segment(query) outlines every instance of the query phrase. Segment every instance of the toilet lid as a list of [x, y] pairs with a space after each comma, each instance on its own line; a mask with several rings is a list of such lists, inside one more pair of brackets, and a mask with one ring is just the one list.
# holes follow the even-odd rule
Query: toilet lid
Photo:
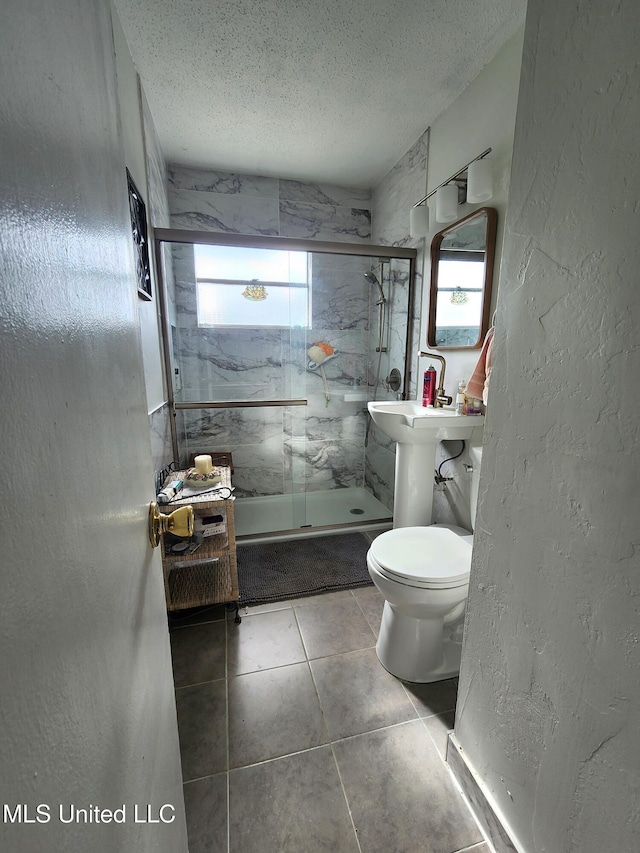
[[429, 526], [397, 528], [382, 534], [373, 541], [370, 551], [374, 559], [386, 573], [411, 581], [445, 587], [455, 585], [468, 579], [470, 569], [472, 548], [468, 537], [463, 538], [446, 527]]

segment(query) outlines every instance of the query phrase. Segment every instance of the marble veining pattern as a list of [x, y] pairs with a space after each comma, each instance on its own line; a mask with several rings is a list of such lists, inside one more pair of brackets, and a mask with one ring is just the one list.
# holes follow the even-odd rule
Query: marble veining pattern
[[285, 200], [280, 200], [280, 221], [281, 235], [298, 238], [348, 242], [369, 241], [371, 237], [371, 213], [368, 209], [352, 208], [345, 208], [335, 205], [316, 205]]
[[366, 419], [362, 410], [366, 403], [345, 403], [341, 392], [334, 392], [328, 404], [322, 393], [308, 394], [306, 407], [288, 407], [283, 410], [283, 428], [285, 437], [299, 440], [320, 440], [341, 441], [347, 439], [351, 441], [363, 441]]
[[375, 215], [374, 219], [373, 242], [393, 245], [415, 245], [409, 236], [409, 212], [412, 206], [426, 194], [427, 165], [429, 133], [425, 132], [397, 163], [374, 190], [373, 195]]
[[[393, 470], [387, 459], [394, 448], [377, 451], [378, 436], [373, 431], [366, 451], [363, 442], [367, 416], [363, 411], [367, 403], [344, 403], [344, 392], [357, 387], [371, 392], [376, 385], [378, 399], [398, 399], [398, 395], [386, 391], [385, 378], [394, 365], [404, 374], [403, 326], [406, 322], [408, 261], [399, 261], [387, 266], [388, 317], [385, 343], [389, 352], [377, 355], [377, 295], [362, 275], [369, 268], [381, 272], [377, 257], [312, 254], [312, 329], [291, 332], [260, 329], [198, 329], [193, 258], [186, 246], [172, 246], [178, 348], [182, 386], [179, 399], [282, 399], [304, 397], [309, 401], [306, 407], [283, 407], [268, 434], [256, 438], [252, 409], [236, 409], [232, 418], [219, 409], [208, 413], [188, 411], [179, 420], [178, 430], [189, 448], [200, 451], [203, 442], [211, 449], [234, 450], [235, 483], [241, 494], [274, 495], [283, 489], [283, 478], [293, 477], [287, 488], [296, 488], [307, 477], [310, 489], [373, 483], [386, 504], [392, 505]], [[363, 243], [371, 240], [373, 222], [383, 228], [392, 205], [424, 169], [427, 136], [418, 141], [385, 180], [379, 193], [361, 189], [169, 166], [169, 179], [172, 226], [232, 233], [266, 234]], [[317, 340], [328, 340], [340, 354], [325, 366], [330, 392], [327, 404], [319, 374], [305, 370], [306, 349]], [[380, 457], [384, 464], [376, 471], [376, 460]]]
[[220, 194], [237, 194], [249, 196], [255, 198], [278, 198], [280, 183], [278, 179], [212, 170], [207, 170], [171, 165], [168, 170], [169, 185], [173, 191], [180, 190], [197, 191]]
[[300, 441], [284, 439], [284, 461], [285, 483], [292, 483], [294, 487], [298, 485], [304, 485], [307, 491], [317, 491], [335, 488], [357, 487], [364, 485], [364, 459], [361, 442], [346, 440], [339, 441], [327, 440], [316, 441], [305, 439]]
[[362, 274], [345, 271], [328, 272], [323, 271], [312, 273], [312, 316], [314, 329], [322, 329], [367, 328], [369, 317], [370, 289]]
[[306, 202], [314, 204], [337, 205], [350, 208], [365, 209], [371, 209], [371, 203], [372, 197], [371, 190], [336, 186], [325, 184], [310, 184], [297, 181], [280, 179], [280, 199], [296, 202]]
[[271, 198], [258, 198], [236, 194], [224, 194], [187, 190], [170, 190], [170, 198], [172, 227], [192, 230], [272, 236], [279, 234], [277, 201]]
[[395, 447], [393, 441], [380, 432], [372, 423], [369, 434], [369, 441], [366, 454], [365, 475], [365, 484], [372, 494], [386, 506], [392, 508], [394, 501], [395, 460]]

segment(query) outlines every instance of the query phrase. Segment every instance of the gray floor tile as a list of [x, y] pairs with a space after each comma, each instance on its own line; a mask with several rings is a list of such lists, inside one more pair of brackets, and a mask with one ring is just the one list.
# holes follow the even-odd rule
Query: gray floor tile
[[184, 784], [184, 793], [188, 834], [189, 853], [226, 853], [228, 845], [227, 825], [228, 821], [227, 798], [227, 774], [225, 773]]
[[227, 644], [228, 676], [236, 675], [301, 662], [306, 659], [305, 654], [293, 609], [288, 609], [261, 613], [244, 617], [241, 624], [228, 623]]
[[328, 735], [309, 667], [307, 662], [234, 677], [229, 680], [229, 721], [230, 767], [237, 767], [266, 760], [327, 743]]
[[226, 626], [224, 620], [173, 629], [170, 634], [174, 681], [177, 688], [209, 681], [225, 678]]
[[367, 587], [358, 589], [353, 591], [357, 601], [367, 620], [376, 638], [378, 638], [384, 604], [384, 598], [375, 587]]
[[385, 670], [379, 662], [374, 649], [365, 649], [339, 655], [313, 660], [311, 666], [331, 740], [346, 737], [417, 718], [417, 713], [399, 681]]
[[447, 711], [455, 710], [457, 694], [457, 682], [453, 679], [440, 681], [424, 684], [410, 683], [404, 682], [404, 687], [417, 709], [419, 716], [424, 717], [436, 714], [441, 714]]
[[227, 770], [227, 738], [226, 679], [216, 681], [176, 690], [176, 702], [181, 755], [184, 782]]
[[445, 760], [446, 756], [448, 737], [449, 732], [453, 730], [455, 717], [455, 711], [450, 711], [443, 714], [431, 716], [424, 719], [425, 726], [435, 744], [442, 759]]
[[347, 598], [327, 596], [326, 600], [304, 606], [298, 606], [294, 608], [300, 627], [307, 655], [311, 659], [375, 646], [375, 636], [353, 596], [349, 594]]
[[450, 853], [483, 840], [481, 835], [421, 721], [416, 721], [341, 741], [333, 746], [363, 853], [408, 853], [415, 850], [424, 853]]
[[317, 853], [324, 850], [334, 853], [358, 853], [358, 847], [330, 746], [316, 749], [257, 765], [230, 771], [230, 853]]

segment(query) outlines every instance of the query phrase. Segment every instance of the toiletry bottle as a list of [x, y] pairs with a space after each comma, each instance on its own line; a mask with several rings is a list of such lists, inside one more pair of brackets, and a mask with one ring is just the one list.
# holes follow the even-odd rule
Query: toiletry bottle
[[455, 406], [456, 414], [460, 415], [465, 414], [465, 402], [466, 396], [465, 392], [466, 386], [466, 380], [462, 378], [459, 382], [457, 396], [456, 394]]
[[165, 486], [163, 488], [158, 494], [156, 500], [159, 505], [167, 505], [183, 487], [183, 479], [178, 479], [172, 481]]
[[436, 371], [433, 365], [430, 365], [424, 374], [422, 405], [425, 406], [433, 406], [435, 398], [436, 382]]

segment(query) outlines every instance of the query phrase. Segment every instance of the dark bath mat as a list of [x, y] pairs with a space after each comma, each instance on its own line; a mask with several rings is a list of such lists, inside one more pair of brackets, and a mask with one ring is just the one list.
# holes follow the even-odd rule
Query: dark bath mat
[[326, 592], [372, 585], [365, 560], [370, 542], [360, 533], [339, 535], [252, 545], [239, 545], [237, 552], [240, 605], [246, 606], [281, 601]]

